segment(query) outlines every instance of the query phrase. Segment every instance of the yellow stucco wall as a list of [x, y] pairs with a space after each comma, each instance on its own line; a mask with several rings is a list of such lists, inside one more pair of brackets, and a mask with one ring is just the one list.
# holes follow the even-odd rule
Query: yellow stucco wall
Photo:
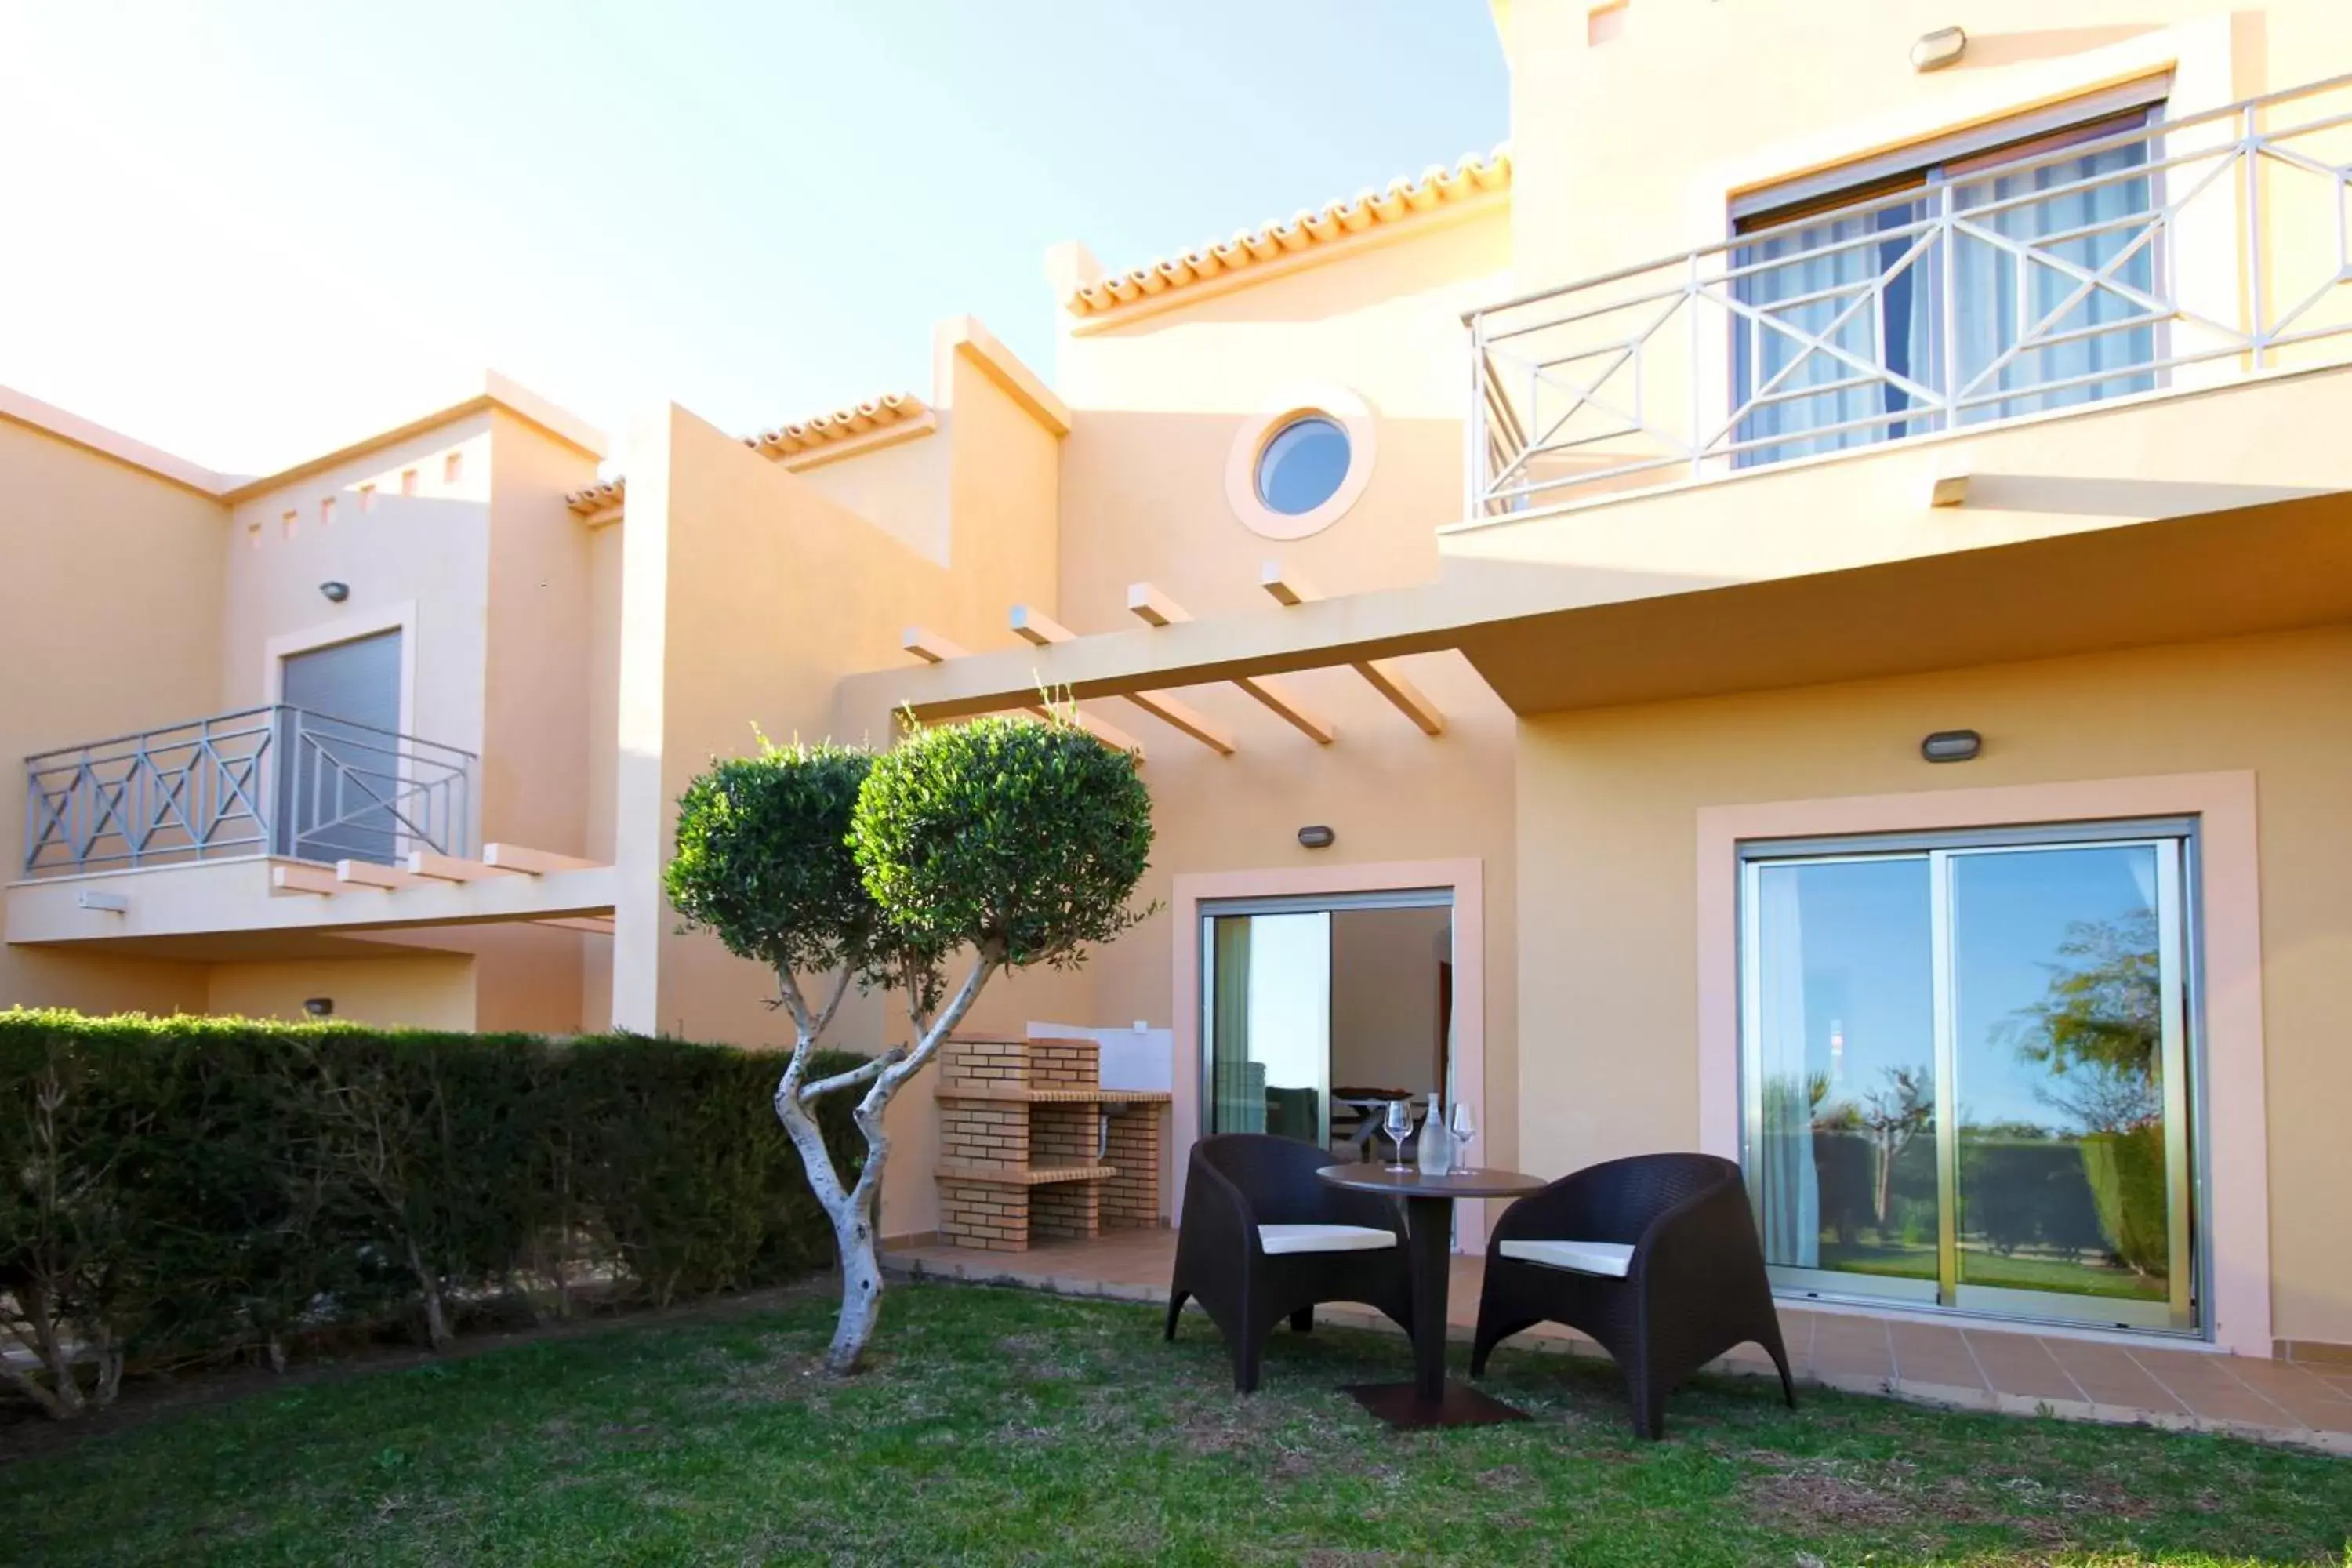
[[[12, 676], [0, 696], [0, 818], [7, 824], [10, 866], [20, 857], [26, 787], [19, 758], [34, 752], [111, 737], [206, 714], [218, 705], [214, 658], [223, 626], [222, 548], [227, 511], [217, 500], [26, 425], [0, 417], [0, 646]], [[204, 1005], [204, 973], [191, 965], [47, 949], [0, 947], [0, 1003], [65, 1005], [95, 1012], [194, 1010]]]
[[422, 954], [411, 957], [229, 963], [210, 966], [204, 1010], [218, 1015], [299, 1021], [305, 1019], [304, 1001], [317, 996], [331, 999], [336, 1020], [370, 1025], [464, 1031], [500, 1026], [486, 1019], [478, 1024], [473, 959], [464, 955]]
[[[1784, 2], [1727, 7], [1709, 0], [1633, 0], [1604, 42], [1589, 43], [1587, 0], [1516, 0], [1500, 14], [1513, 76], [1516, 264], [1523, 289], [1562, 283], [1722, 239], [1726, 194], [1874, 153], [2158, 69], [2177, 72], [2187, 107], [2201, 108], [2307, 82], [2339, 70], [2352, 53], [2352, 13], [2331, 0], [2281, 0], [2232, 11], [2199, 0], [2074, 0], [2060, 9], [2031, 0], [1987, 0], [1958, 11], [1935, 0], [1895, 0], [1858, 7]], [[1964, 25], [1969, 47], [1957, 66], [1924, 75], [1912, 68], [1907, 52], [1924, 33]]]
[[[1518, 1061], [1520, 1163], [1547, 1176], [1622, 1153], [1695, 1145], [1698, 1139], [1696, 812], [1703, 806], [1927, 790], [2252, 769], [2259, 790], [2273, 1324], [2277, 1337], [2352, 1342], [2352, 1264], [2339, 1245], [2341, 1195], [2352, 1173], [2338, 1124], [2352, 1090], [2344, 1021], [2352, 1016], [2352, 817], [2344, 809], [2352, 769], [2352, 627], [2334, 628], [1759, 694], [1540, 716], [1522, 725], [1518, 769], [1520, 1009], [1528, 1042]], [[1985, 755], [1964, 767], [1929, 768], [1916, 752], [1925, 732], [1962, 726], [1985, 734]]]

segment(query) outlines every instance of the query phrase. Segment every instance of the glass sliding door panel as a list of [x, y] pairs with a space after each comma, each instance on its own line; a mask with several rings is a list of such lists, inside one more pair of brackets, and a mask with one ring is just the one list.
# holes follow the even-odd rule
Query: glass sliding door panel
[[2137, 1325], [2187, 1327], [2186, 1227], [2186, 1081], [2177, 941], [2178, 845], [2170, 841], [1951, 855], [1951, 973], [1958, 1207], [1955, 1305]]
[[1928, 858], [1914, 856], [1751, 864], [1747, 886], [1748, 963], [1746, 966], [1748, 1170], [1769, 1266], [1783, 1286], [1817, 1291], [1934, 1300], [1937, 1285], [1940, 1207], [1937, 1158], [1935, 996]]
[[1327, 912], [1208, 916], [1203, 920], [1203, 1005], [1209, 1073], [1209, 1125], [1213, 1132], [1267, 1132], [1328, 1145], [1332, 917]]

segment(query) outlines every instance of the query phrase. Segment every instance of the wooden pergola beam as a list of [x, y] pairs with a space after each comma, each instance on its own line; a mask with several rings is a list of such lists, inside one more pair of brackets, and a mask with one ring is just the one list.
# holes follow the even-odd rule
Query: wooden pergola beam
[[[1444, 715], [1391, 660], [1350, 661], [1350, 666], [1423, 732], [1433, 737], [1444, 733]], [[1261, 587], [1281, 605], [1295, 606], [1319, 599], [1322, 595], [1308, 583], [1277, 561], [1266, 561], [1261, 570]]]
[[1126, 700], [1223, 755], [1232, 755], [1238, 748], [1233, 735], [1193, 707], [1166, 692], [1148, 691], [1128, 694]]
[[968, 650], [950, 640], [919, 626], [908, 626], [902, 631], [901, 647], [914, 657], [927, 663], [937, 664], [950, 658], [965, 657]]
[[412, 877], [438, 881], [463, 882], [489, 879], [520, 874], [512, 868], [490, 866], [479, 861], [453, 857], [428, 850], [412, 851], [407, 858], [405, 868]]
[[334, 874], [338, 883], [394, 890], [423, 885], [427, 879], [399, 868], [350, 858], [341, 858], [335, 862]]
[[1433, 737], [1443, 734], [1446, 723], [1441, 710], [1413, 684], [1391, 660], [1367, 660], [1353, 663], [1351, 667], [1423, 732]]
[[[951, 640], [920, 626], [908, 626], [902, 633], [901, 645], [906, 651], [927, 663], [937, 664], [966, 656], [968, 651]], [[1143, 760], [1143, 744], [1118, 729], [1073, 708], [1069, 710], [1079, 727], [1114, 749], [1132, 753], [1139, 763]], [[1033, 644], [1041, 646], [1049, 641], [1065, 640], [1071, 635], [1046, 617], [1032, 615], [1025, 606], [1016, 606], [1013, 612], [1013, 629]], [[1041, 703], [1026, 703], [1018, 710], [1040, 719], [1050, 717], [1045, 707]]]
[[1330, 744], [1336, 737], [1336, 727], [1327, 719], [1299, 702], [1288, 687], [1270, 676], [1236, 677], [1234, 685], [1318, 744]]
[[1318, 600], [1323, 595], [1296, 573], [1286, 568], [1279, 560], [1268, 560], [1262, 564], [1261, 587], [1280, 605], [1288, 607]]
[[[1202, 712], [1168, 692], [1142, 691], [1124, 694], [1125, 700], [1223, 755], [1232, 755], [1238, 748], [1232, 735]], [[1043, 647], [1073, 640], [1075, 635], [1050, 617], [1028, 605], [1014, 605], [1010, 614], [1010, 625], [1014, 633], [1034, 645]]]
[[608, 936], [614, 935], [615, 922], [612, 917], [565, 917], [532, 921], [529, 923], [543, 927]]
[[[1299, 700], [1273, 677], [1239, 677], [1233, 681], [1236, 687], [1319, 744], [1329, 744], [1337, 732], [1333, 725]], [[1153, 626], [1164, 626], [1192, 621], [1192, 615], [1152, 584], [1140, 582], [1129, 585], [1128, 607], [1138, 618]]]
[[537, 876], [581, 870], [604, 868], [600, 862], [511, 844], [493, 843], [484, 847], [482, 862], [489, 867]]
[[1192, 620], [1192, 615], [1149, 581], [1130, 584], [1128, 592], [1128, 609], [1139, 618], [1152, 626], [1163, 626]]
[[[1120, 730], [1073, 706], [1065, 710], [1077, 724], [1098, 741], [1113, 749], [1131, 753], [1139, 764], [1144, 759], [1144, 747], [1142, 742]], [[1038, 719], [1050, 719], [1052, 715], [1045, 705], [1039, 704], [1024, 705], [1022, 711]]]

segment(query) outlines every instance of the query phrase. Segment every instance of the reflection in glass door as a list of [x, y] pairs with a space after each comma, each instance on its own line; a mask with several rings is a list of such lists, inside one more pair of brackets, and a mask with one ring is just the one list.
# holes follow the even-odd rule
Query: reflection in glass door
[[2187, 1097], [2178, 931], [2179, 844], [2169, 841], [1951, 855], [1948, 868], [1958, 1194], [1951, 1299], [1963, 1309], [2063, 1315], [2147, 1327], [2188, 1326]]
[[2183, 885], [2186, 832], [2074, 830], [2064, 841], [1839, 845], [1831, 853], [1767, 846], [1749, 852], [1743, 879], [1743, 1077], [1748, 1175], [1769, 1262], [1783, 1289], [2018, 1316], [2187, 1331], [2196, 1327]]

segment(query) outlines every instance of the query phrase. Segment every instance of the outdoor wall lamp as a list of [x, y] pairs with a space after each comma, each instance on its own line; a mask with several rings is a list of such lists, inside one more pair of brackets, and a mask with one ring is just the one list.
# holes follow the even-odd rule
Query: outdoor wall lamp
[[1916, 70], [1924, 73], [1946, 68], [1958, 60], [1965, 51], [1968, 40], [1964, 29], [1955, 25], [1929, 32], [1915, 41], [1909, 51], [1910, 61]]
[[311, 1017], [323, 1018], [332, 1016], [334, 1010], [334, 1003], [331, 997], [319, 996], [306, 999], [303, 1004], [304, 1012]]
[[1297, 841], [1302, 847], [1311, 849], [1319, 849], [1330, 847], [1336, 840], [1335, 831], [1329, 826], [1312, 825], [1299, 827], [1297, 836]]
[[1964, 762], [1976, 758], [1981, 750], [1982, 739], [1979, 733], [1971, 729], [1934, 732], [1925, 737], [1920, 745], [1921, 756], [1927, 762], [1934, 763]]
[[331, 603], [341, 605], [349, 598], [351, 591], [349, 584], [338, 580], [331, 580], [319, 584], [319, 591]]

